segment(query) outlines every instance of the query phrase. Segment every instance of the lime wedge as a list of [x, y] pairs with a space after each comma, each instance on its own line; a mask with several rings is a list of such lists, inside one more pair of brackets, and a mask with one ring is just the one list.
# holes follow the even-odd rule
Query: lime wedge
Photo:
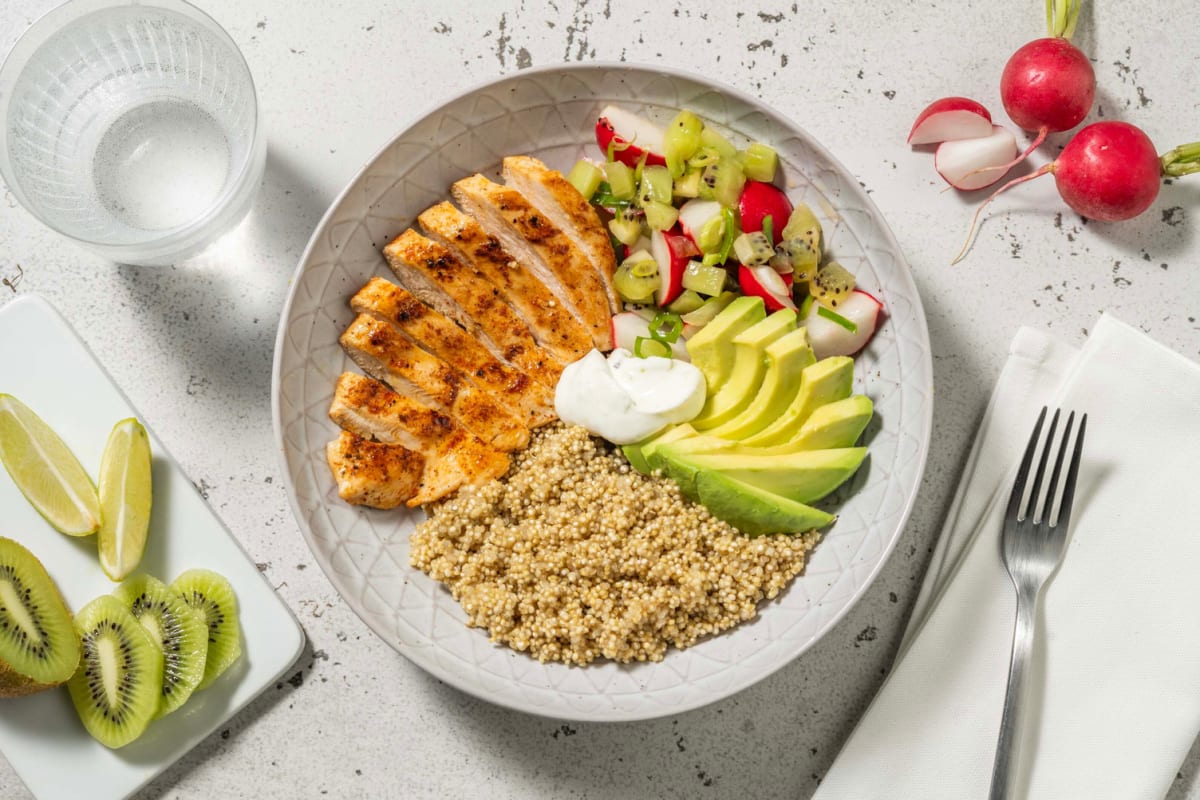
[[112, 581], [121, 581], [136, 568], [144, 552], [149, 526], [152, 501], [151, 453], [149, 439], [145, 429], [137, 419], [129, 418], [117, 423], [110, 434], [103, 456], [99, 476], [99, 497], [103, 521], [98, 534], [99, 559], [102, 568]]
[[96, 491], [88, 474], [62, 439], [35, 413], [10, 394], [0, 394], [0, 460], [24, 496], [51, 525], [64, 534], [83, 537], [95, 532], [100, 527], [101, 510]]

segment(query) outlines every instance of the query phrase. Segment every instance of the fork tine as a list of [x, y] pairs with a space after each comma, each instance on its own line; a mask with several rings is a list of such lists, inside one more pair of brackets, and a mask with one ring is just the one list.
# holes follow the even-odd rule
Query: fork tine
[[1065, 530], [1069, 524], [1078, 471], [1086, 428], [1087, 415], [1085, 412], [1081, 417], [1071, 461], [1067, 473], [1057, 524], [1063, 526]]
[[1043, 480], [1048, 460], [1059, 418], [1060, 410], [1056, 409], [1050, 423], [1030, 494], [1028, 505], [1025, 510], [1024, 517], [1030, 517], [1036, 522], [1040, 522], [1043, 518], [1038, 512], [1039, 508], [1038, 499], [1044, 488]]
[[1006, 514], [1006, 522], [1014, 522], [1020, 517], [1021, 505], [1026, 483], [1035, 452], [1042, 426], [1048, 409], [1043, 407], [1038, 417], [1034, 428], [1029, 440], [1012, 489]]
[[[1038, 519], [1044, 522], [1050, 527], [1055, 527], [1051, 517], [1053, 510], [1053, 503], [1056, 495], [1062, 468], [1070, 439], [1075, 413], [1071, 411], [1068, 416], [1056, 457], [1054, 467], [1051, 474], [1050, 484], [1046, 491], [1043, 506], [1039, 515]], [[1047, 453], [1052, 445], [1052, 439], [1048, 436], [1047, 443]]]

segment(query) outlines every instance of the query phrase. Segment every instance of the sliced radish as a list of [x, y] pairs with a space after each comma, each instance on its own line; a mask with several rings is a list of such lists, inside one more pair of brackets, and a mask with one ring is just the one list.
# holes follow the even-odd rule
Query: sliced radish
[[615, 141], [617, 145], [628, 144], [624, 149], [614, 148], [613, 158], [631, 167], [636, 167], [643, 154], [646, 154], [646, 165], [665, 165], [662, 129], [645, 119], [618, 107], [609, 105], [603, 109], [596, 124], [595, 133], [597, 143], [607, 158], [610, 143]]
[[768, 313], [787, 308], [796, 312], [797, 308], [792, 298], [790, 285], [791, 275], [782, 275], [769, 265], [749, 266], [739, 264], [738, 271], [739, 287], [744, 295], [762, 298]]
[[646, 236], [640, 236], [633, 246], [621, 244], [620, 249], [618, 253], [623, 261], [629, 258], [629, 256], [639, 251], [645, 251], [649, 252], [651, 247], [651, 242]]
[[[619, 313], [611, 318], [611, 331], [615, 348], [621, 348], [633, 353], [636, 347], [637, 338], [650, 338], [650, 323], [654, 318], [647, 319], [640, 311], [627, 311]], [[685, 331], [671, 346], [673, 358], [691, 362], [686, 346], [687, 331], [685, 325]]]
[[661, 278], [660, 286], [656, 293], [656, 302], [660, 307], [665, 306], [675, 300], [683, 291], [682, 281], [686, 267], [691, 256], [699, 253], [694, 243], [680, 232], [652, 231], [650, 239], [651, 243], [651, 253], [658, 265]]
[[791, 202], [781, 190], [772, 184], [751, 180], [747, 180], [740, 196], [738, 206], [742, 231], [747, 232], [754, 232], [763, 230], [763, 220], [769, 215], [772, 219], [772, 245], [779, 244], [782, 240], [782, 232], [790, 217], [793, 209]]
[[809, 341], [817, 358], [821, 359], [832, 356], [852, 356], [861, 350], [871, 338], [877, 328], [883, 306], [877, 298], [860, 289], [855, 289], [838, 307], [836, 313], [856, 326], [856, 330], [852, 332], [842, 325], [821, 315], [819, 303], [812, 302], [804, 323], [807, 329]]
[[907, 141], [911, 145], [933, 144], [948, 141], [985, 137], [991, 133], [992, 124], [990, 112], [983, 106], [972, 99], [956, 96], [943, 98], [933, 102], [918, 115]]
[[984, 137], [943, 142], [935, 152], [935, 167], [940, 175], [953, 187], [963, 190], [976, 190], [990, 185], [1001, 179], [1018, 152], [1015, 136], [1002, 126], [993, 126], [990, 134]]
[[722, 208], [719, 202], [712, 200], [690, 199], [679, 208], [678, 224], [683, 233], [695, 243], [703, 227], [711, 220], [722, 216]]

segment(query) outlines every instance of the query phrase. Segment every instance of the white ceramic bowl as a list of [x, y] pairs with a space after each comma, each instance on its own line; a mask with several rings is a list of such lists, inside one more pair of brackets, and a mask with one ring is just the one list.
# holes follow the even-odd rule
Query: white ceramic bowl
[[[927, 329], [919, 297], [897, 243], [859, 183], [828, 152], [791, 121], [740, 92], [693, 76], [646, 67], [591, 64], [525, 70], [465, 93], [418, 120], [372, 158], [325, 214], [301, 259], [280, 323], [275, 357], [273, 391], [275, 422], [285, 478], [297, 521], [316, 558], [345, 600], [379, 636], [431, 674], [478, 697], [525, 712], [578, 720], [635, 720], [673, 714], [731, 695], [770, 674], [809, 648], [842, 617], [878, 573], [904, 527], [922, 477], [931, 429], [932, 376]], [[597, 156], [591, 133], [600, 109], [611, 102], [666, 123], [679, 108], [689, 108], [742, 144], [758, 139], [777, 148], [790, 197], [808, 202], [823, 220], [829, 250], [887, 307], [887, 319], [856, 365], [856, 387], [875, 401], [876, 417], [866, 434], [870, 456], [853, 481], [833, 498], [840, 517], [814, 553], [806, 572], [752, 621], [682, 651], [670, 651], [662, 662], [627, 665], [599, 662], [584, 668], [544, 663], [490, 642], [485, 631], [465, 626], [465, 616], [447, 590], [408, 565], [408, 538], [421, 512], [363, 510], [341, 502], [324, 459], [324, 447], [338, 432], [326, 414], [337, 375], [353, 366], [338, 347], [337, 337], [353, 318], [346, 301], [372, 275], [390, 276], [380, 251], [429, 205], [447, 198], [451, 182], [475, 172], [497, 177], [503, 156], [528, 152], [565, 171], [581, 155]]]

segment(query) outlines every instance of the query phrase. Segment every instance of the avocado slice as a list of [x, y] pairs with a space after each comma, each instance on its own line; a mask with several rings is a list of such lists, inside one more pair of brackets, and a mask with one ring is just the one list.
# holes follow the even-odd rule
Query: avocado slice
[[731, 420], [708, 430], [709, 434], [727, 439], [741, 440], [765, 428], [772, 423], [785, 411], [795, 398], [800, 387], [802, 371], [816, 361], [805, 328], [799, 328], [788, 333], [768, 346], [765, 351], [766, 359], [766, 372], [760, 388], [746, 408]]
[[799, 390], [790, 406], [773, 422], [762, 430], [744, 439], [745, 444], [755, 446], [769, 446], [787, 444], [798, 435], [801, 427], [814, 410], [828, 403], [850, 397], [853, 384], [853, 358], [837, 356], [823, 359], [805, 368], [801, 373]]
[[630, 463], [637, 471], [648, 475], [655, 469], [662, 469], [653, 463], [653, 455], [657, 448], [663, 444], [687, 438], [696, 435], [696, 431], [690, 424], [684, 423], [669, 428], [665, 431], [655, 436], [637, 443], [623, 446], [622, 451]]
[[733, 340], [734, 352], [734, 364], [728, 377], [714, 392], [709, 394], [701, 413], [690, 423], [698, 430], [713, 428], [731, 419], [749, 405], [757, 393], [766, 373], [766, 348], [771, 344], [796, 328], [796, 313], [783, 308], [737, 335]]
[[749, 536], [777, 533], [796, 533], [823, 528], [834, 520], [834, 516], [824, 511], [791, 500], [729, 477], [719, 472], [699, 471], [695, 478], [696, 493], [700, 502], [716, 517], [730, 524]]
[[855, 444], [872, 417], [873, 405], [871, 399], [863, 395], [854, 395], [847, 398], [830, 402], [815, 409], [803, 423], [797, 435], [789, 444], [798, 449], [829, 449], [850, 447]]
[[826, 496], [854, 474], [866, 456], [865, 447], [805, 451], [776, 455], [756, 454], [752, 448], [675, 456], [673, 460], [683, 463], [687, 469], [696, 472], [707, 470], [724, 473], [728, 477], [782, 496], [799, 503], [811, 503]]
[[692, 364], [701, 370], [710, 393], [725, 382], [732, 370], [734, 362], [734, 338], [747, 329], [766, 318], [765, 306], [761, 298], [743, 296], [734, 300], [689, 339], [686, 346]]

